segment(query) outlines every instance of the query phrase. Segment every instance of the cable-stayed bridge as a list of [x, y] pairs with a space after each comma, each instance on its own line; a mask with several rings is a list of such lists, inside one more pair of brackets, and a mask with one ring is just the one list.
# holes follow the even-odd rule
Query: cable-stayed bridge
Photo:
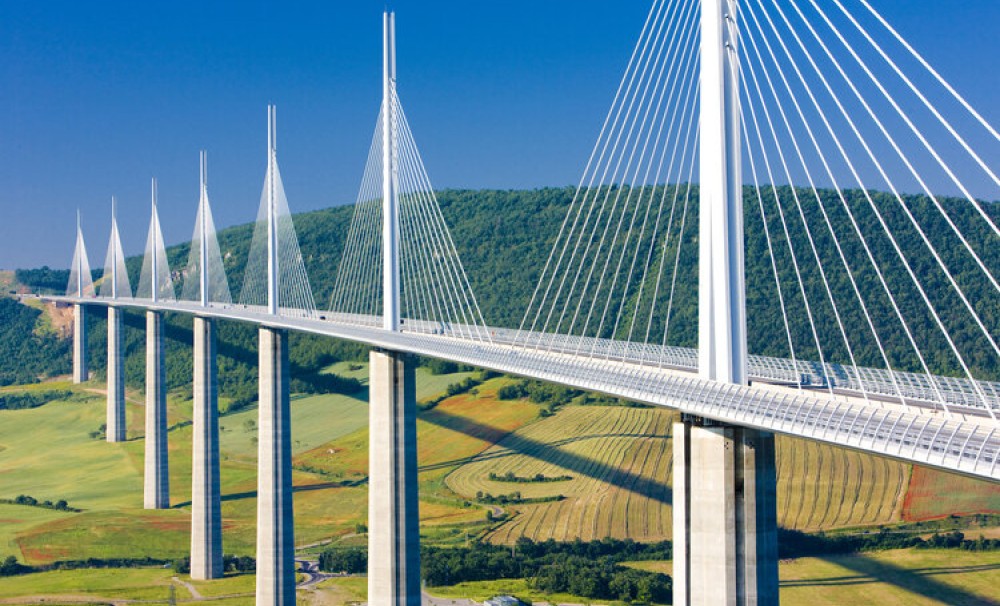
[[[168, 507], [162, 312], [194, 315], [195, 471], [192, 504], [192, 577], [213, 578], [222, 574], [214, 320], [223, 318], [260, 326], [258, 603], [294, 602], [287, 332], [300, 331], [371, 344], [369, 603], [416, 603], [420, 599], [415, 456], [415, 400], [411, 354], [437, 357], [678, 409], [684, 416], [674, 429], [675, 603], [776, 603], [777, 595], [774, 433], [785, 433], [995, 481], [1000, 480], [1000, 383], [995, 382], [1000, 359], [999, 210], [971, 195], [972, 187], [998, 191], [995, 165], [1000, 135], [866, 0], [654, 0], [520, 326], [494, 327], [485, 319], [445, 221], [396, 90], [394, 16], [386, 14], [383, 99], [330, 304], [316, 305], [278, 168], [274, 108], [268, 108], [267, 171], [239, 296], [231, 290], [209, 205], [206, 158], [202, 155], [199, 203], [188, 263], [171, 271], [160, 230], [153, 182], [152, 216], [138, 288], [133, 295], [114, 214], [103, 275], [95, 285], [79, 228], [67, 296], [51, 299], [75, 305], [74, 379], [87, 380], [85, 310], [94, 304], [108, 307], [108, 441], [125, 439], [120, 310], [131, 307], [147, 311], [146, 507]], [[764, 273], [745, 270], [748, 242], [767, 254]], [[958, 197], [938, 197], [930, 183], [945, 183]], [[680, 346], [691, 332], [697, 334], [698, 348]]]

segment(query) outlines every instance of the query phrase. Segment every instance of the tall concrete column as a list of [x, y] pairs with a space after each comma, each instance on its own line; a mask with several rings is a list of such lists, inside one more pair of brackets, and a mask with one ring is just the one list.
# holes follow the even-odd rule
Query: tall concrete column
[[370, 357], [369, 405], [370, 411], [369, 462], [369, 514], [368, 605], [373, 606], [417, 606], [421, 603], [419, 517], [418, 509], [415, 377], [413, 361], [405, 354], [372, 350]]
[[774, 439], [772, 434], [747, 428], [714, 425], [699, 419], [687, 419], [674, 425], [674, 604], [685, 606], [778, 604], [775, 468], [774, 463]]
[[77, 384], [85, 382], [89, 379], [89, 373], [87, 357], [87, 344], [86, 307], [81, 304], [74, 304], [73, 361], [73, 383]]
[[107, 364], [107, 403], [106, 438], [108, 442], [123, 442], [126, 438], [125, 397], [125, 390], [123, 366], [122, 335], [124, 327], [123, 322], [123, 310], [113, 307], [108, 307], [107, 314], [107, 331], [108, 341]]
[[257, 529], [256, 605], [261, 606], [289, 606], [295, 603], [294, 534], [291, 468], [291, 427], [289, 389], [288, 331], [263, 327], [259, 331], [258, 510]]
[[162, 316], [160, 312], [146, 311], [146, 386], [145, 447], [144, 472], [144, 508], [149, 509], [162, 509], [169, 508], [169, 485], [167, 439], [166, 390], [163, 350]]
[[214, 323], [211, 319], [195, 317], [193, 327], [194, 375], [192, 502], [191, 557], [191, 578], [201, 580], [223, 577], [220, 484], [219, 457], [219, 430], [217, 396], [216, 338]]

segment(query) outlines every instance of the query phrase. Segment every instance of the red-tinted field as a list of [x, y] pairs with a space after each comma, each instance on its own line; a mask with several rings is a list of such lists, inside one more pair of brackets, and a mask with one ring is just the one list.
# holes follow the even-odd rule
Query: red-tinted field
[[980, 513], [1000, 513], [1000, 485], [914, 465], [912, 471], [909, 487], [903, 506], [903, 518], [907, 521], [921, 521], [946, 517], [950, 515], [964, 515]]

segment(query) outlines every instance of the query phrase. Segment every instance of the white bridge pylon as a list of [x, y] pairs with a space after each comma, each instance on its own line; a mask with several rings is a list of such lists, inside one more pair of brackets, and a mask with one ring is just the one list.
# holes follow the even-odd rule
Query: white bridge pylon
[[[390, 75], [386, 80], [386, 99], [381, 106], [345, 247], [339, 265], [329, 308], [335, 317], [396, 328], [419, 330], [477, 340], [490, 340], [489, 332], [442, 213], [398, 95], [395, 74], [395, 55], [393, 47], [387, 54]], [[386, 309], [399, 315], [400, 326], [392, 319], [385, 321]], [[384, 269], [387, 265], [396, 275], [387, 279]], [[386, 247], [385, 233], [392, 234]], [[382, 170], [388, 160], [392, 169]], [[386, 292], [391, 293], [388, 306]]]
[[72, 262], [66, 292], [67, 296], [82, 298], [95, 296], [95, 292], [92, 274], [83, 235], [79, 210], [77, 215], [76, 238]]
[[297, 238], [277, 162], [276, 107], [268, 106], [268, 133], [267, 168], [251, 245], [249, 250], [239, 304], [264, 309], [273, 314], [281, 313], [294, 316], [310, 316], [315, 312], [316, 306]]
[[218, 242], [215, 225], [209, 201], [207, 185], [207, 153], [203, 150], [200, 154], [200, 170], [199, 201], [194, 230], [190, 245], [188, 262], [184, 271], [184, 278], [181, 299], [185, 301], [194, 301], [206, 306], [213, 303], [228, 304], [232, 302], [228, 280]]
[[138, 299], [154, 301], [175, 301], [176, 295], [160, 224], [157, 206], [157, 183], [153, 178], [151, 187], [152, 191], [151, 216], [140, 279], [135, 296]]

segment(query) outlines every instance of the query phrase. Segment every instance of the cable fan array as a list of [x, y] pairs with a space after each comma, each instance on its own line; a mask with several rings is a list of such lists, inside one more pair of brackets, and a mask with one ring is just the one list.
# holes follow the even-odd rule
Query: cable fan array
[[187, 301], [196, 301], [205, 304], [214, 303], [229, 304], [232, 300], [218, 241], [207, 190], [207, 167], [205, 153], [201, 152], [201, 174], [199, 204], [187, 263], [185, 271], [181, 299]]
[[[913, 400], [980, 406], [997, 414], [997, 385], [975, 379], [1000, 379], [998, 292], [999, 205], [980, 202], [970, 191], [996, 192], [1000, 182], [994, 170], [1000, 136], [866, 0], [833, 1], [744, 0], [726, 22], [737, 31], [738, 44], [726, 49], [740, 67], [739, 84], [744, 192], [748, 336], [752, 368], [783, 357], [789, 382], [832, 390], [840, 386]], [[679, 346], [697, 346], [697, 188], [699, 77], [699, 2], [658, 0], [652, 6], [515, 339], [525, 346], [603, 358], [641, 359], [646, 364], [677, 365]], [[957, 194], [943, 198], [930, 185]]]
[[692, 185], [698, 154], [699, 3], [657, 0], [651, 8], [516, 337], [523, 345], [596, 356], [627, 356], [626, 348], [608, 348], [605, 339], [640, 344], [642, 349], [664, 354], [668, 340], [689, 344], [697, 322], [691, 310], [696, 310], [694, 284], [696, 273], [691, 229], [696, 227], [697, 187]]
[[[780, 322], [770, 313], [771, 341], [763, 353], [818, 361], [823, 386], [832, 390], [837, 381], [827, 361], [842, 364], [858, 375], [860, 365], [915, 372], [927, 377], [916, 397], [899, 382], [907, 375], [889, 373], [893, 391], [905, 403], [908, 395], [947, 405], [954, 382], [938, 377], [943, 374], [968, 379], [964, 389], [996, 416], [996, 386], [974, 378], [998, 378], [1000, 319], [997, 315], [1000, 232], [996, 205], [983, 203], [970, 193], [974, 187], [995, 197], [1000, 181], [982, 153], [996, 160], [1000, 136], [866, 1], [821, 3], [780, 0], [745, 0], [734, 24], [740, 28], [741, 106], [745, 156], [744, 173], [753, 184], [747, 203], [747, 245], [768, 258], [770, 276], [748, 276], [748, 308], [751, 282], [758, 291], [751, 319], [767, 306], [780, 310]], [[935, 187], [955, 192], [955, 197], [942, 197]]]
[[92, 274], [85, 246], [79, 214], [78, 212], [76, 239], [68, 283], [66, 292], [67, 296], [86, 297], [95, 297], [95, 291]]
[[240, 304], [265, 309], [269, 304], [268, 283], [270, 246], [276, 246], [277, 309], [285, 315], [308, 317], [315, 315], [316, 306], [306, 271], [277, 163], [275, 150], [270, 148], [268, 167], [253, 236], [244, 275], [244, 280], [240, 295]]
[[118, 227], [116, 213], [116, 203], [113, 197], [112, 202], [112, 221], [108, 247], [104, 267], [104, 271], [98, 295], [105, 298], [131, 298], [132, 294]]
[[392, 177], [399, 208], [400, 287], [401, 313], [404, 330], [456, 336], [478, 340], [489, 340], [490, 336], [443, 217], [408, 123], [397, 96], [392, 94], [392, 108], [381, 107], [345, 248], [331, 299], [331, 310], [341, 319], [374, 325], [380, 323], [383, 301], [382, 233], [383, 213], [382, 173], [383, 167], [383, 112], [390, 111], [394, 157]]
[[157, 209], [157, 194], [155, 178], [152, 184], [152, 204], [150, 225], [147, 238], [140, 278], [135, 297], [141, 299], [163, 301], [175, 301], [175, 291], [167, 257]]

